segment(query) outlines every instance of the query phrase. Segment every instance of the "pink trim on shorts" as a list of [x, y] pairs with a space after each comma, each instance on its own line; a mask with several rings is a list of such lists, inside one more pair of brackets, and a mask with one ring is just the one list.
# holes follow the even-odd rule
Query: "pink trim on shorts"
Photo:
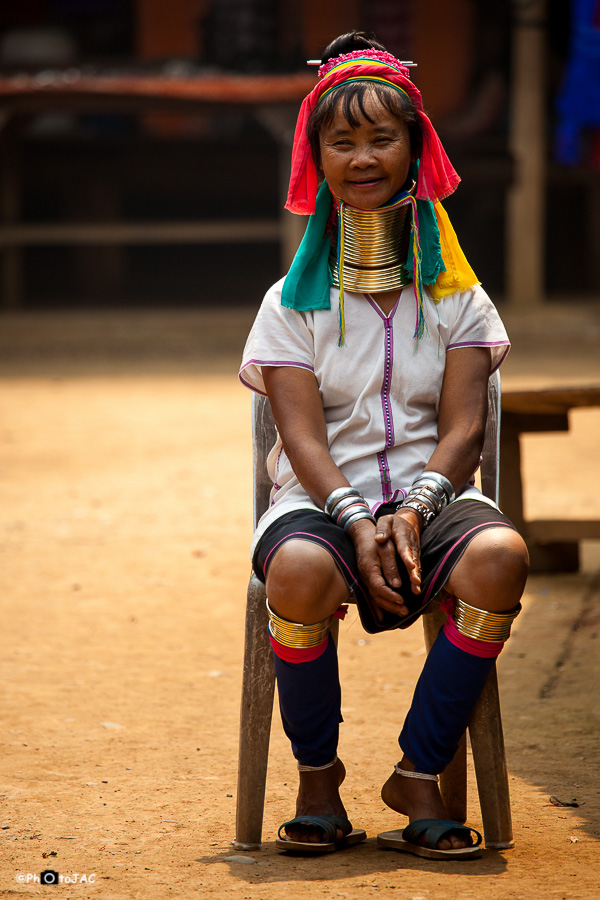
[[331, 543], [320, 536], [305, 532], [295, 532], [283, 537], [271, 550], [264, 562], [263, 569], [265, 578], [266, 578], [270, 559], [274, 552], [286, 541], [294, 538], [307, 540], [313, 543], [325, 545], [328, 549], [337, 565], [349, 589], [353, 591], [356, 587], [360, 587], [350, 568]]
[[[470, 535], [472, 535], [471, 541], [477, 534], [473, 534], [488, 527], [506, 527], [511, 528], [511, 524], [495, 521], [481, 523], [475, 526], [460, 537], [446, 554], [440, 563], [432, 579], [422, 605], [424, 606], [428, 603], [430, 599], [440, 572], [443, 568], [446, 561], [456, 548]], [[470, 540], [465, 543], [464, 552], [470, 542]], [[460, 558], [455, 563], [456, 566]]]

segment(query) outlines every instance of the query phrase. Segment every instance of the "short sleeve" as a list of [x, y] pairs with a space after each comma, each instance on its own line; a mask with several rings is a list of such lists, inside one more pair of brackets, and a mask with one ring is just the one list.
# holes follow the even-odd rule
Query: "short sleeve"
[[468, 347], [489, 347], [491, 354], [492, 372], [496, 371], [504, 360], [510, 348], [510, 342], [503, 323], [493, 303], [480, 285], [476, 285], [473, 289], [443, 298], [442, 303], [451, 303], [453, 307], [453, 322], [446, 347], [446, 351]]
[[312, 313], [305, 313], [281, 306], [281, 297], [282, 279], [267, 292], [258, 313], [247, 340], [243, 353], [239, 377], [243, 384], [262, 395], [266, 394], [262, 373], [263, 366], [290, 366], [304, 368], [314, 372], [314, 343], [312, 329]]

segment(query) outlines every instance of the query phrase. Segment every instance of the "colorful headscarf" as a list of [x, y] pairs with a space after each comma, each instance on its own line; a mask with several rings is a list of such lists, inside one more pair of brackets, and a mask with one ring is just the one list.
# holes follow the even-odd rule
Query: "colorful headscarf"
[[[319, 82], [302, 103], [294, 138], [290, 184], [286, 208], [295, 213], [309, 215], [306, 232], [283, 284], [281, 302], [283, 306], [301, 311], [329, 309], [331, 280], [329, 261], [332, 237], [329, 230], [334, 199], [325, 180], [317, 194], [317, 172], [307, 135], [307, 125], [312, 111], [325, 94], [344, 84], [363, 81], [384, 83], [405, 94], [412, 102], [420, 121], [423, 143], [420, 160], [411, 164], [410, 175], [417, 184], [416, 199], [403, 194], [391, 199], [389, 203], [401, 200], [412, 203], [413, 239], [406, 266], [413, 271], [413, 286], [416, 303], [415, 339], [421, 338], [426, 330], [423, 301], [423, 286], [427, 285], [435, 302], [450, 294], [472, 288], [478, 281], [461, 248], [441, 201], [456, 189], [461, 180], [450, 162], [430, 121], [424, 112], [420, 93], [408, 77], [408, 69], [386, 51], [362, 50], [336, 57], [319, 68]], [[343, 282], [339, 283], [340, 347], [345, 343]]]
[[308, 140], [307, 127], [311, 114], [323, 96], [344, 84], [364, 81], [386, 84], [404, 94], [411, 100], [420, 123], [423, 140], [416, 197], [421, 200], [441, 201], [451, 194], [461, 181], [449, 160], [431, 122], [424, 111], [420, 92], [410, 80], [408, 68], [389, 53], [373, 49], [368, 49], [340, 55], [319, 67], [319, 82], [302, 103], [295, 131], [292, 157], [291, 174], [286, 208], [294, 213], [309, 215], [314, 212], [318, 184], [317, 171]]

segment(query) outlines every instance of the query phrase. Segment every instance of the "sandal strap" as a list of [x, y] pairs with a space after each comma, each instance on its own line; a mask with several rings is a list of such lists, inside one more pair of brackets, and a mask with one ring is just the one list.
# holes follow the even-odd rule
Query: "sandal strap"
[[323, 814], [325, 815], [314, 815], [298, 816], [282, 824], [279, 829], [278, 836], [281, 839], [285, 839], [285, 829], [289, 826], [296, 826], [296, 825], [317, 827], [322, 829], [324, 833], [324, 839], [319, 843], [330, 843], [335, 841], [337, 830], [341, 830], [344, 836], [348, 835], [352, 830], [352, 826], [349, 820], [343, 816]]
[[425, 841], [424, 846], [429, 849], [437, 849], [438, 842], [444, 837], [454, 834], [460, 837], [475, 835], [477, 840], [472, 843], [473, 848], [479, 846], [482, 842], [482, 835], [475, 829], [450, 820], [422, 819], [409, 824], [403, 831], [402, 838], [409, 843], [417, 844], [420, 838], [424, 837]]

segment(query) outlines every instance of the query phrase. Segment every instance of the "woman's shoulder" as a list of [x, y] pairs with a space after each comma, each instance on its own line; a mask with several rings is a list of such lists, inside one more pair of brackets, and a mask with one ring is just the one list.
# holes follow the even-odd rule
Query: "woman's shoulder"
[[497, 308], [481, 283], [477, 282], [468, 288], [445, 294], [438, 298], [431, 297], [432, 305], [436, 306], [439, 311], [445, 310], [456, 323], [466, 317], [478, 318], [483, 317], [494, 319], [500, 318]]
[[491, 299], [480, 282], [476, 282], [466, 288], [446, 291], [440, 294], [431, 290], [431, 286], [427, 286], [426, 290], [432, 302], [446, 304], [466, 304], [470, 302], [486, 302], [494, 305]]
[[498, 311], [493, 301], [484, 288], [480, 283], [477, 283], [467, 290], [459, 292], [458, 303], [461, 309], [465, 314], [470, 313], [478, 317], [484, 316], [493, 319], [501, 319]]
[[262, 303], [263, 305], [268, 304], [277, 304], [281, 305], [281, 300], [282, 288], [286, 277], [282, 277], [268, 288], [264, 296]]

